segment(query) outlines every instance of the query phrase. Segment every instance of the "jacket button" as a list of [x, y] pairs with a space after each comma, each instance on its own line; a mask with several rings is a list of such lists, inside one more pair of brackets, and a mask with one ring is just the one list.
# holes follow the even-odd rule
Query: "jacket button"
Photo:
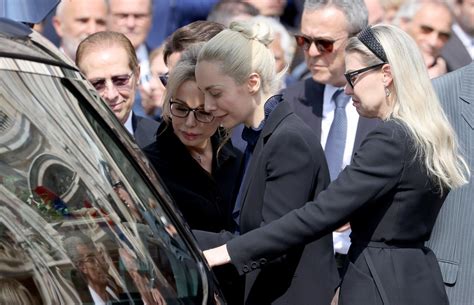
[[252, 262], [251, 264], [251, 268], [254, 270], [258, 268], [258, 263], [256, 262]]
[[248, 266], [246, 265], [244, 266], [243, 266], [242, 270], [244, 273], [248, 273], [250, 270]]
[[267, 259], [263, 258], [262, 257], [259, 261], [261, 265], [265, 265], [267, 261]]

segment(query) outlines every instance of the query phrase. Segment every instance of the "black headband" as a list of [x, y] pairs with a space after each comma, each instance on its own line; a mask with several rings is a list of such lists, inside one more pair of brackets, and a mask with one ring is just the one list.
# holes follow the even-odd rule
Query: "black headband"
[[385, 63], [388, 63], [387, 58], [384, 50], [382, 46], [375, 36], [370, 26], [368, 26], [357, 35], [358, 39], [374, 54]]

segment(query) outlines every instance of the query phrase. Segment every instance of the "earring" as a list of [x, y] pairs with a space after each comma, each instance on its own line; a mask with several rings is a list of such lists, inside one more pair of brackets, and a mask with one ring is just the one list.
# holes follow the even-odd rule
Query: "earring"
[[218, 126], [221, 128], [225, 127], [224, 126], [222, 123]]
[[389, 97], [391, 93], [391, 92], [388, 87], [384, 87], [386, 97]]

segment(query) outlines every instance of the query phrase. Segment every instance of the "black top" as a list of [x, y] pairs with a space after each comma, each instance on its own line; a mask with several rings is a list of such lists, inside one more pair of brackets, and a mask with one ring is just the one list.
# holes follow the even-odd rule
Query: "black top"
[[144, 152], [164, 182], [175, 202], [191, 229], [195, 229], [215, 232], [234, 229], [234, 223], [231, 216], [233, 205], [232, 199], [236, 180], [240, 165], [241, 153], [236, 152], [229, 140], [217, 153], [221, 138], [217, 132], [211, 138], [213, 150], [212, 175], [202, 168], [190, 154], [184, 145], [174, 133], [172, 125], [164, 123], [158, 129], [156, 142], [144, 148]]

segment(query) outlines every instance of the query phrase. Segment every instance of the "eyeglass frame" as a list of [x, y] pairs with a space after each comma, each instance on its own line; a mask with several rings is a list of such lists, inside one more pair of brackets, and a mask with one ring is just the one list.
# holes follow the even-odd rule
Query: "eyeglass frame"
[[[182, 102], [173, 101], [173, 99], [171, 99], [170, 102], [170, 113], [174, 116], [178, 117], [179, 118], [186, 118], [189, 116], [190, 112], [193, 112], [194, 116], [194, 118], [198, 121], [202, 123], [211, 123], [214, 119], [215, 117], [210, 113], [205, 111], [201, 108], [200, 107], [194, 108], [192, 108], [188, 106]], [[173, 113], [173, 105], [175, 105], [176, 104], [182, 106], [186, 108], [187, 108], [187, 112], [185, 116], [175, 115], [177, 114]], [[204, 112], [212, 116], [212, 119], [209, 121], [204, 121], [200, 120], [196, 114], [196, 113], [200, 112], [198, 111]]]
[[[317, 49], [320, 53], [330, 53], [334, 52], [334, 46], [335, 42], [344, 39], [345, 37], [333, 40], [328, 39], [311, 37], [300, 33], [301, 34], [294, 34], [295, 39], [298, 46], [303, 48], [304, 51], [309, 51], [309, 50], [313, 44], [314, 44]], [[329, 47], [327, 48], [323, 46], [321, 42], [326, 42], [330, 43], [330, 49]], [[298, 41], [300, 38], [304, 40], [304, 43], [300, 45]]]
[[350, 86], [353, 89], [355, 85], [352, 81], [352, 78], [368, 71], [373, 70], [374, 70], [381, 67], [388, 63], [380, 63], [373, 65], [363, 68], [345, 73], [344, 72], [345, 79], [346, 77], [347, 82]]
[[[117, 75], [110, 77], [110, 81], [114, 87], [118, 90], [128, 90], [130, 86], [130, 81], [134, 74], [135, 74], [133, 70], [131, 72], [127, 74]], [[96, 78], [94, 79], [88, 79], [88, 80], [97, 92], [102, 93], [107, 89], [107, 78]], [[119, 86], [114, 83], [114, 78], [119, 77], [124, 77], [127, 76], [128, 78], [125, 85]], [[93, 83], [98, 81], [103, 81], [104, 83], [104, 88], [100, 90], [96, 88], [95, 84]]]

